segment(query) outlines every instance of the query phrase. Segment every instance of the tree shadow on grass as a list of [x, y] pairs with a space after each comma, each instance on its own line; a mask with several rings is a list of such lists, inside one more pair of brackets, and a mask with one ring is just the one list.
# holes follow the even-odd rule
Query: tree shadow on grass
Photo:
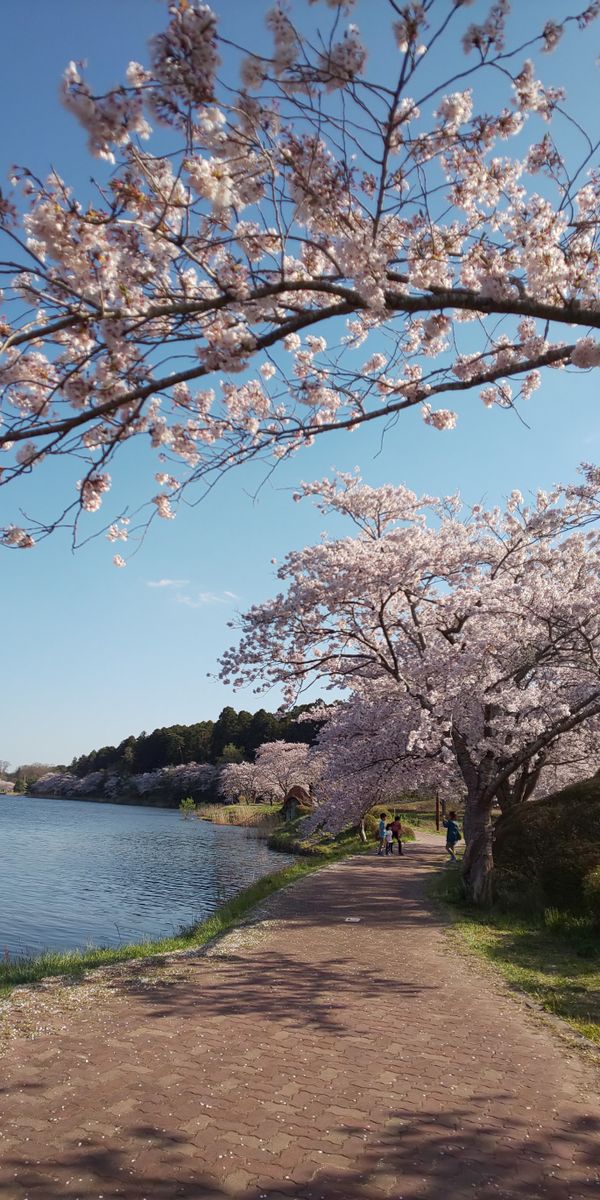
[[518, 978], [507, 978], [508, 985], [513, 991], [530, 994], [549, 1011], [569, 1020], [600, 1024], [600, 947], [597, 941], [559, 938], [551, 935], [542, 928], [520, 928], [517, 923], [514, 928], [507, 928], [498, 943], [486, 946], [485, 953], [489, 961], [498, 967], [520, 972]]

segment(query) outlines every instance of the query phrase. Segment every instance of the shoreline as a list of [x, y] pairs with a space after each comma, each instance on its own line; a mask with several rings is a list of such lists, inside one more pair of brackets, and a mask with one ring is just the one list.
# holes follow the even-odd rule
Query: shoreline
[[[54, 801], [93, 803], [105, 806], [153, 808], [158, 808], [168, 811], [179, 812], [184, 820], [201, 820], [215, 825], [268, 830], [278, 818], [278, 824], [284, 824], [279, 818], [281, 805], [277, 805], [233, 803], [229, 805], [221, 804], [211, 800], [199, 801], [195, 809], [190, 811], [180, 810], [181, 800], [173, 803], [164, 801], [159, 797], [143, 799], [138, 797], [107, 798], [100, 796], [77, 796], [43, 795], [28, 792], [9, 795], [25, 800]], [[203, 809], [212, 810], [210, 814], [204, 813]]]
[[97, 947], [86, 951], [47, 952], [6, 962], [0, 961], [0, 1019], [4, 1005], [14, 990], [64, 977], [67, 985], [79, 981], [91, 972], [110, 968], [126, 961], [155, 960], [170, 954], [186, 952], [191, 955], [233, 928], [262, 900], [302, 878], [327, 866], [358, 854], [368, 853], [370, 848], [353, 836], [339, 836], [326, 846], [314, 847], [308, 854], [294, 838], [291, 845], [269, 845], [269, 848], [293, 857], [293, 862], [262, 877], [237, 893], [202, 921], [188, 928], [183, 927], [174, 936], [112, 948]]
[[10, 793], [11, 797], [17, 797], [23, 799], [62, 801], [70, 803], [74, 802], [95, 803], [105, 805], [126, 806], [171, 809], [176, 812], [179, 808], [180, 800], [173, 802], [152, 797], [141, 798], [143, 797], [124, 796], [112, 798], [94, 795], [67, 796], [55, 794], [39, 795], [33, 792], [28, 791], [24, 793]]
[[[10, 1008], [10, 999], [15, 990], [22, 990], [63, 978], [67, 986], [102, 971], [110, 974], [110, 968], [127, 961], [159, 960], [168, 955], [179, 954], [193, 955], [239, 924], [253, 908], [272, 894], [329, 864], [332, 859], [297, 859], [290, 865], [262, 877], [237, 893], [197, 925], [181, 929], [177, 935], [152, 941], [130, 944], [116, 948], [97, 948], [85, 951], [46, 952], [41, 954], [0, 963], [0, 1018], [4, 1017]], [[0, 1022], [0, 1041], [4, 1031]]]

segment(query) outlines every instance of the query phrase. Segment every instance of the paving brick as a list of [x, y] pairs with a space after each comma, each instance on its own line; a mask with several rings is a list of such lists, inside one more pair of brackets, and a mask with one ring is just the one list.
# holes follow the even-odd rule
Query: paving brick
[[[232, 1200], [443, 1200], [475, 1200], [484, 1193], [498, 1200], [592, 1200], [599, 1187], [597, 1146], [600, 1129], [596, 1074], [468, 959], [458, 959], [423, 897], [427, 869], [442, 850], [432, 837], [409, 849], [399, 871], [367, 856], [334, 865], [273, 897], [261, 907], [259, 919], [225, 937], [209, 953], [189, 960], [163, 955], [159, 965], [123, 966], [102, 974], [105, 983], [89, 1006], [71, 1003], [69, 986], [58, 989], [39, 1036], [7, 1041], [2, 1065], [0, 1194], [4, 1200], [98, 1200]], [[360, 915], [360, 924], [347, 924], [347, 915]]]

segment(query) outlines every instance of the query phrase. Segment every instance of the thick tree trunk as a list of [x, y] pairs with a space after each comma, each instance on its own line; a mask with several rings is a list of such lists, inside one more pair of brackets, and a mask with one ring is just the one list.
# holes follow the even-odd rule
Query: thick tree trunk
[[502, 815], [506, 815], [510, 811], [520, 802], [520, 796], [515, 793], [515, 789], [511, 787], [507, 781], [499, 787], [496, 796], [497, 802], [500, 808]]
[[466, 849], [463, 861], [463, 882], [467, 896], [477, 905], [484, 906], [492, 903], [493, 865], [491, 805], [477, 797], [468, 797], [465, 810], [464, 825]]
[[506, 780], [496, 789], [496, 799], [503, 816], [507, 814], [528, 800], [534, 791], [539, 779], [543, 764], [543, 757], [539, 755], [536, 767], [532, 768], [530, 763], [527, 763], [515, 773], [511, 780]]
[[473, 762], [466, 740], [457, 726], [453, 726], [452, 737], [457, 762], [467, 789], [467, 798], [464, 812], [463, 825], [466, 848], [463, 860], [463, 884], [467, 895], [476, 905], [485, 906], [492, 902], [493, 858], [492, 844], [493, 830], [491, 819], [492, 798], [488, 798], [490, 794], [489, 779], [492, 763], [485, 762], [485, 769]]

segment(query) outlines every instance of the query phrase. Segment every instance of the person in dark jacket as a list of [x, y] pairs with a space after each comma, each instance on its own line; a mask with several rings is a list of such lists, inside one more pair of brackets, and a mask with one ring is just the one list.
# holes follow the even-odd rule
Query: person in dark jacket
[[455, 847], [462, 837], [456, 818], [456, 812], [452, 809], [448, 814], [448, 818], [443, 820], [443, 826], [446, 830], [446, 849], [449, 855], [451, 861], [457, 861], [455, 853]]
[[402, 828], [400, 818], [395, 817], [390, 827], [394, 837], [398, 843], [398, 851], [399, 855], [403, 855], [402, 838]]

